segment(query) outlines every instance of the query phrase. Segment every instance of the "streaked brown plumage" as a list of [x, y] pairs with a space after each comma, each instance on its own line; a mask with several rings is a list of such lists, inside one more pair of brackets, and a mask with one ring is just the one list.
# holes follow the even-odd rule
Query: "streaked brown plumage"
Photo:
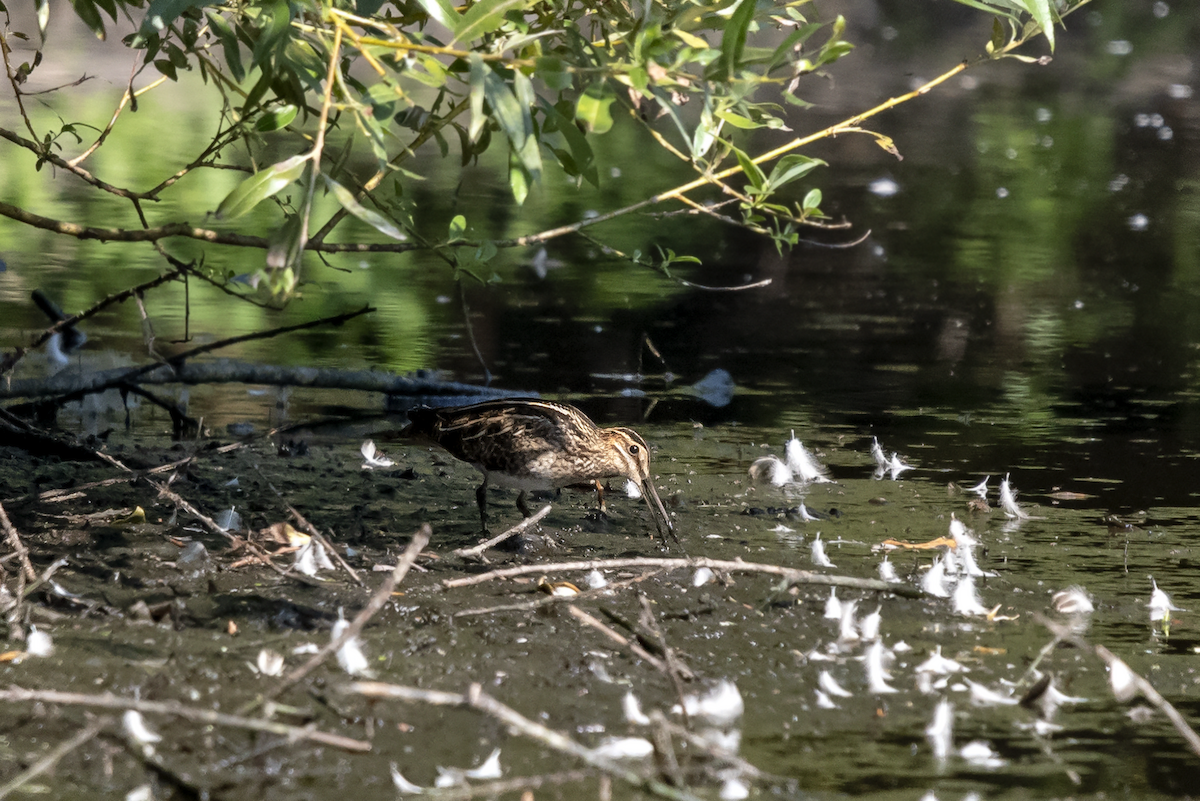
[[486, 490], [489, 483], [520, 489], [517, 505], [525, 517], [531, 516], [524, 499], [527, 491], [552, 489], [594, 482], [603, 507], [600, 479], [622, 476], [638, 483], [660, 535], [664, 525], [674, 538], [673, 526], [653, 484], [649, 461], [650, 452], [644, 440], [633, 430], [621, 427], [600, 429], [581, 411], [569, 405], [533, 399], [505, 399], [452, 408], [418, 408], [409, 412], [410, 423], [400, 434], [439, 445], [455, 457], [473, 465], [485, 476], [476, 494], [483, 529], [487, 529]]

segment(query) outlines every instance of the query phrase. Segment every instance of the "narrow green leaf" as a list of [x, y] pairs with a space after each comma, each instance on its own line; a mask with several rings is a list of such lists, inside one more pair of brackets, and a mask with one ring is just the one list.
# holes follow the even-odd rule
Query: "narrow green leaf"
[[598, 134], [603, 134], [612, 128], [613, 124], [610, 108], [617, 98], [612, 89], [603, 81], [595, 81], [581, 94], [576, 106], [576, 119], [584, 123], [588, 130]]
[[307, 155], [293, 157], [264, 169], [240, 183], [221, 203], [216, 212], [218, 219], [233, 219], [241, 216], [249, 211], [260, 202], [276, 194], [301, 176], [308, 161]]
[[510, 10], [526, 8], [527, 0], [482, 0], [470, 8], [462, 17], [451, 42], [470, 42], [499, 28], [505, 21], [505, 14]]
[[453, 4], [450, 0], [417, 0], [429, 16], [451, 32], [455, 34], [462, 19], [456, 11]]
[[274, 108], [263, 115], [255, 123], [254, 129], [259, 132], [271, 132], [284, 128], [292, 122], [297, 115], [298, 107], [289, 104]]
[[510, 160], [509, 173], [510, 188], [512, 192], [515, 202], [519, 205], [523, 205], [529, 190], [529, 178], [524, 168], [514, 155]]
[[362, 205], [347, 188], [326, 175], [322, 175], [327, 186], [344, 209], [353, 216], [374, 228], [381, 233], [399, 241], [407, 241], [407, 235], [393, 223], [381, 214]]
[[1054, 15], [1051, 6], [1050, 0], [1020, 0], [1021, 3], [1041, 28], [1049, 43], [1051, 51], [1054, 52], [1055, 42]]
[[721, 119], [739, 129], [748, 130], [757, 129], [765, 126], [748, 118], [729, 111], [718, 111], [715, 116]]
[[748, 31], [753, 19], [756, 8], [756, 0], [742, 0], [727, 22], [721, 44], [721, 72], [726, 77], [732, 77], [740, 63], [746, 40]]
[[241, 59], [240, 51], [236, 35], [232, 27], [226, 19], [214, 10], [206, 10], [206, 15], [210, 23], [210, 27], [216, 34], [221, 44], [226, 63], [233, 78], [239, 83], [245, 79], [245, 74]]
[[782, 157], [772, 170], [768, 181], [771, 189], [777, 189], [790, 182], [797, 180], [806, 175], [819, 166], [827, 166], [827, 163], [822, 160], [801, 155], [792, 154]]
[[788, 57], [796, 45], [804, 42], [823, 26], [817, 23], [810, 23], [797, 28], [790, 34], [777, 46], [767, 64], [766, 69], [770, 72], [787, 61]]
[[71, 0], [71, 4], [78, 16], [100, 41], [105, 41], [106, 33], [104, 23], [93, 0]]
[[733, 151], [742, 169], [750, 183], [754, 188], [759, 190], [763, 189], [766, 183], [766, 177], [759, 166], [754, 163], [748, 155], [739, 149], [733, 147]]
[[823, 198], [821, 190], [814, 188], [808, 192], [802, 202], [802, 207], [805, 213], [810, 213], [818, 211]]

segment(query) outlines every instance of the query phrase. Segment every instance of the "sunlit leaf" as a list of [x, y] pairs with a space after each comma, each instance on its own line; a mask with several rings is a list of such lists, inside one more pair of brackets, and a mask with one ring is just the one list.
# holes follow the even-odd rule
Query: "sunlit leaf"
[[93, 0], [70, 0], [77, 15], [100, 41], [105, 41], [106, 33], [104, 23]]
[[49, 0], [37, 0], [36, 7], [36, 14], [39, 33], [44, 39], [49, 20], [50, 6]]
[[460, 214], [455, 216], [451, 221], [449, 225], [448, 238], [448, 242], [454, 242], [463, 238], [467, 227], [465, 216]]
[[326, 184], [343, 208], [353, 216], [374, 228], [381, 233], [394, 239], [401, 241], [407, 240], [407, 235], [393, 223], [382, 215], [362, 205], [347, 188], [327, 176], [323, 175]]
[[244, 215], [260, 202], [274, 195], [299, 178], [303, 173], [308, 159], [307, 155], [293, 157], [264, 169], [243, 181], [221, 202], [216, 212], [218, 219], [232, 219]]
[[281, 129], [290, 124], [298, 114], [298, 107], [289, 104], [272, 109], [259, 118], [255, 124], [255, 130], [261, 132], [269, 132]]
[[756, 0], [742, 0], [726, 25], [721, 44], [721, 62], [723, 75], [730, 78], [736, 71], [740, 63], [745, 44], [748, 31], [753, 19], [756, 8]]
[[430, 17], [455, 34], [462, 19], [456, 11], [453, 4], [450, 0], [417, 0]]
[[739, 149], [733, 147], [733, 151], [742, 169], [750, 183], [756, 189], [762, 189], [766, 183], [766, 177], [759, 166], [755, 164], [747, 154]]
[[823, 197], [821, 190], [814, 188], [807, 193], [802, 202], [802, 209], [807, 213], [819, 210]]
[[453, 41], [470, 42], [500, 27], [505, 21], [505, 14], [512, 9], [523, 9], [527, 4], [527, 0], [482, 0], [475, 4], [461, 17], [461, 21], [454, 31]]
[[612, 89], [603, 81], [595, 81], [581, 94], [576, 106], [576, 119], [582, 122], [592, 133], [603, 134], [610, 130], [613, 124], [610, 108], [617, 98]]
[[729, 111], [718, 111], [715, 115], [719, 118], [739, 129], [755, 129], [764, 127], [763, 124], [755, 122], [748, 118]]

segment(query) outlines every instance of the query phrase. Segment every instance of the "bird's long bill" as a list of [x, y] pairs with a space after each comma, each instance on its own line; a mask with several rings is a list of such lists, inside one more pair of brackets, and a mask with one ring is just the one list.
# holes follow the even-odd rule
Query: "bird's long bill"
[[649, 476], [642, 483], [643, 492], [642, 493], [660, 536], [662, 536], [664, 525], [675, 541], [679, 541], [667, 512]]

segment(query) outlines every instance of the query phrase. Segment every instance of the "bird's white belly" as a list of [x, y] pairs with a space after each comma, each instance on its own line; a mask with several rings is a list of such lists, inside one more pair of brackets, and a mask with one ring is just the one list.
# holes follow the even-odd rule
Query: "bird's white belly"
[[556, 469], [556, 455], [548, 452], [529, 462], [521, 474], [517, 475], [488, 470], [480, 464], [473, 464], [474, 467], [485, 475], [490, 485], [517, 489], [525, 491], [554, 489], [567, 484], [575, 483], [578, 479], [563, 479], [561, 472]]

